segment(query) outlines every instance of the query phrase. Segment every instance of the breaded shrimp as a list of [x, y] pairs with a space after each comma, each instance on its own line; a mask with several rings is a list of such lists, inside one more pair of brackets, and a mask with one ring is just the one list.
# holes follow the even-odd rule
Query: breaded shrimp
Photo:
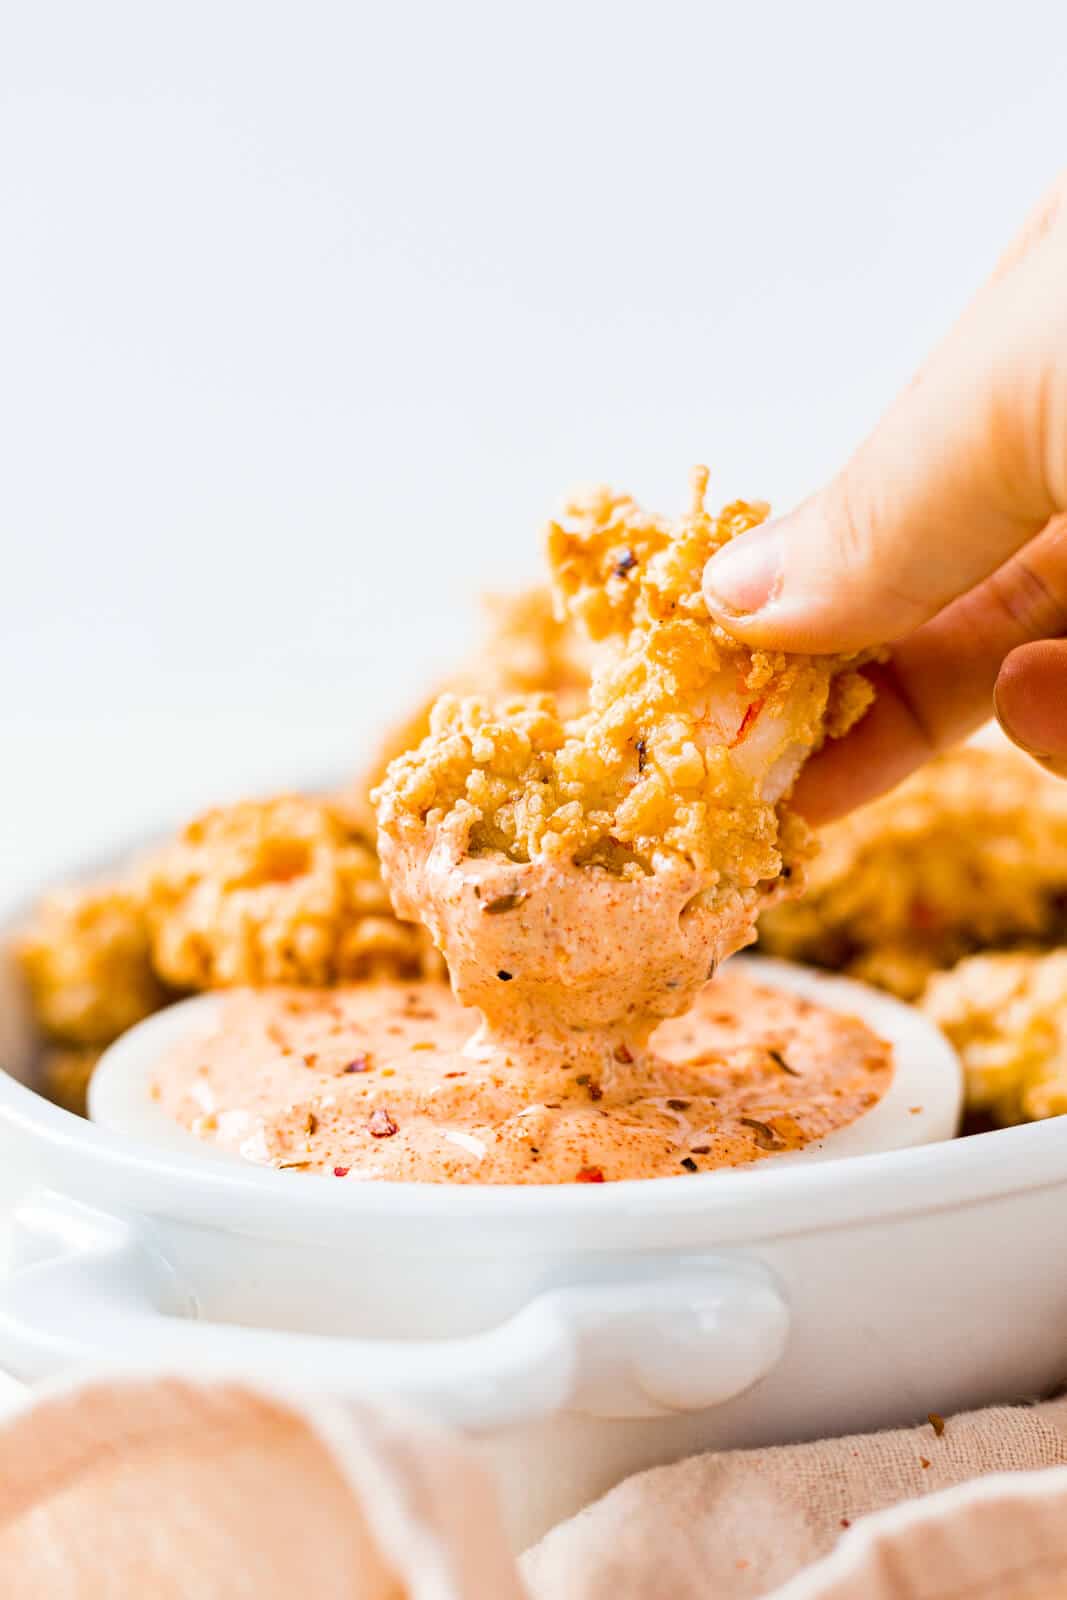
[[16, 941], [15, 952], [25, 977], [35, 1019], [47, 1038], [73, 1046], [103, 1047], [165, 1002], [166, 990], [152, 967], [146, 903], [138, 887], [127, 880], [75, 884], [49, 893], [38, 903], [32, 923]]
[[923, 997], [923, 1009], [941, 1028], [958, 1051], [964, 1068], [968, 1108], [988, 1113], [1003, 1126], [1067, 1113], [1067, 949], [1043, 954], [1023, 952], [977, 955], [932, 978]]
[[842, 969], [911, 1000], [919, 996], [929, 975], [980, 949], [1062, 942], [1067, 931], [1067, 786], [1006, 744], [991, 748], [964, 745], [930, 762], [890, 793], [824, 829], [803, 897], [774, 907], [760, 920], [760, 942], [770, 953]]
[[707, 471], [697, 469], [690, 512], [677, 523], [645, 513], [633, 500], [602, 490], [573, 502], [547, 532], [547, 553], [558, 607], [603, 647], [594, 665], [587, 711], [565, 719], [550, 695], [492, 701], [445, 695], [433, 709], [430, 734], [416, 750], [394, 760], [378, 795], [381, 858], [399, 916], [423, 919], [446, 957], [458, 997], [482, 1009], [497, 1037], [594, 1029], [610, 1034], [615, 1048], [639, 1050], [658, 1019], [684, 1011], [717, 962], [750, 940], [759, 907], [775, 895], [804, 852], [803, 830], [780, 809], [801, 764], [826, 736], [844, 732], [868, 706], [872, 690], [851, 659], [772, 655], [743, 647], [708, 619], [701, 593], [701, 572], [712, 551], [768, 514], [765, 506], [736, 503], [714, 518], [704, 510]]
[[170, 985], [192, 989], [268, 983], [326, 984], [375, 976], [426, 976], [427, 943], [419, 933], [392, 918], [372, 847], [339, 804], [306, 796], [288, 795], [265, 801], [249, 801], [211, 811], [187, 825], [175, 842], [149, 857], [142, 874], [154, 965]]

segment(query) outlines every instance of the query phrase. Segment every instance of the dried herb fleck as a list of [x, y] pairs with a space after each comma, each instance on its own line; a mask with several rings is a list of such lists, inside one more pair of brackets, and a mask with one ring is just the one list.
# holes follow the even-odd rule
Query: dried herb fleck
[[647, 743], [644, 738], [640, 738], [636, 743], [636, 750], [638, 761], [638, 769], [639, 773], [644, 771], [647, 758]]
[[576, 1175], [575, 1181], [582, 1183], [602, 1183], [606, 1181], [601, 1168], [597, 1166], [582, 1167]]
[[483, 914], [492, 915], [505, 913], [515, 909], [528, 897], [525, 891], [513, 891], [496, 897], [482, 906]]
[[363, 1073], [371, 1069], [371, 1060], [368, 1054], [361, 1053], [349, 1061], [342, 1070], [346, 1074]]
[[682, 1112], [690, 1108], [692, 1102], [688, 1099], [676, 1098], [668, 1098], [666, 1103], [669, 1108], [675, 1111]]
[[698, 1163], [689, 1156], [683, 1157], [680, 1164], [687, 1172], [694, 1173], [699, 1172]]
[[739, 1122], [753, 1131], [756, 1143], [759, 1148], [769, 1151], [781, 1150], [786, 1147], [767, 1123], [754, 1118], [740, 1117]]
[[505, 982], [511, 981], [513, 977], [512, 973], [503, 969], [497, 971], [497, 977], [500, 981]]
[[797, 1078], [802, 1076], [797, 1070], [791, 1067], [784, 1057], [781, 1052], [773, 1048], [769, 1048], [768, 1054], [775, 1065], [782, 1071], [788, 1075]]
[[616, 560], [612, 571], [616, 577], [623, 577], [638, 564], [638, 558], [632, 549], [626, 548]]

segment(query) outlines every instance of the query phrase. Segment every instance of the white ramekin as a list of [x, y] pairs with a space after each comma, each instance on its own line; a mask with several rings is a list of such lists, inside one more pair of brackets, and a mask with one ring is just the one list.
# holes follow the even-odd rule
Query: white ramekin
[[[631, 1471], [710, 1447], [757, 1445], [904, 1422], [935, 1412], [1046, 1392], [1063, 1377], [1067, 1286], [1050, 1262], [1067, 1198], [1067, 1123], [1060, 1120], [890, 1153], [645, 1182], [513, 1188], [335, 1184], [154, 1147], [105, 1131], [50, 1104], [33, 1090], [31, 1036], [9, 961], [0, 982], [0, 1188], [13, 1209], [11, 1271], [0, 1289], [0, 1366], [30, 1379], [79, 1365], [170, 1365], [323, 1384], [338, 1393], [387, 1388], [482, 1438], [496, 1465], [516, 1542], [521, 1544]], [[896, 1017], [898, 1047], [934, 1053], [947, 1047], [916, 1013], [876, 996]]]

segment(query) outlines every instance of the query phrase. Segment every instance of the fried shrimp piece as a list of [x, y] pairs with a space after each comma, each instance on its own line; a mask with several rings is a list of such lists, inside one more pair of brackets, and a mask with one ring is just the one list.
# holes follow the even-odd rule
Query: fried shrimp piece
[[949, 972], [935, 975], [928, 985], [921, 1005], [959, 1052], [964, 1069], [968, 1108], [988, 1113], [1003, 1126], [1067, 1113], [1067, 949], [1043, 954], [1028, 952], [986, 954], [968, 958]]
[[1056, 942], [1067, 929], [1067, 788], [1006, 744], [995, 749], [964, 745], [922, 768], [891, 793], [825, 829], [802, 899], [774, 907], [760, 919], [760, 944], [770, 952], [847, 971], [910, 999], [919, 996], [929, 975], [978, 950], [991, 947]]
[[373, 849], [341, 805], [293, 794], [266, 801], [249, 801], [213, 810], [190, 823], [173, 843], [148, 860], [142, 873], [155, 968], [170, 984], [191, 990], [243, 984], [292, 983], [320, 985], [378, 975], [418, 976], [437, 965], [421, 932], [399, 923], [392, 915]]
[[59, 889], [45, 896], [38, 906], [32, 924], [16, 943], [15, 951], [27, 983], [31, 1007], [40, 1030], [51, 1040], [77, 1046], [105, 1046], [126, 1029], [164, 1004], [168, 994], [152, 967], [145, 898], [134, 885], [121, 882], [102, 882]]
[[381, 860], [400, 916], [422, 917], [445, 955], [458, 997], [482, 1010], [495, 1036], [595, 1029], [626, 1051], [641, 1047], [658, 1019], [684, 1011], [717, 962], [749, 940], [757, 912], [803, 854], [803, 830], [779, 810], [803, 760], [828, 734], [843, 733], [868, 705], [871, 686], [844, 660], [751, 652], [709, 621], [701, 594], [701, 572], [712, 551], [768, 514], [765, 506], [736, 503], [714, 518], [703, 509], [707, 472], [699, 469], [689, 514], [675, 524], [603, 489], [573, 502], [547, 532], [547, 551], [557, 602], [604, 649], [595, 662], [587, 710], [567, 719], [552, 696], [442, 698], [433, 709], [430, 734], [417, 750], [395, 760], [378, 794]]

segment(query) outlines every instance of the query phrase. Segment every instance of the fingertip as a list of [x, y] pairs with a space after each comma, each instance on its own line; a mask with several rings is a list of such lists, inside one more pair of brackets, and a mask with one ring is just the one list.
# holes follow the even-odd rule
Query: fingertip
[[741, 624], [772, 604], [781, 586], [784, 547], [780, 523], [769, 522], [747, 531], [721, 547], [707, 562], [703, 576], [703, 587], [706, 604], [713, 615]]
[[998, 723], [1009, 740], [1056, 776], [1067, 776], [1067, 639], [1054, 639], [1025, 644], [1010, 652], [1001, 665], [994, 691], [994, 709]]
[[730, 635], [755, 648], [817, 654], [850, 653], [883, 644], [923, 617], [912, 606], [902, 619], [902, 605], [886, 595], [866, 570], [856, 572], [834, 555], [829, 523], [816, 498], [781, 519], [758, 526], [731, 540], [711, 557], [703, 572], [703, 596], [709, 613]]

